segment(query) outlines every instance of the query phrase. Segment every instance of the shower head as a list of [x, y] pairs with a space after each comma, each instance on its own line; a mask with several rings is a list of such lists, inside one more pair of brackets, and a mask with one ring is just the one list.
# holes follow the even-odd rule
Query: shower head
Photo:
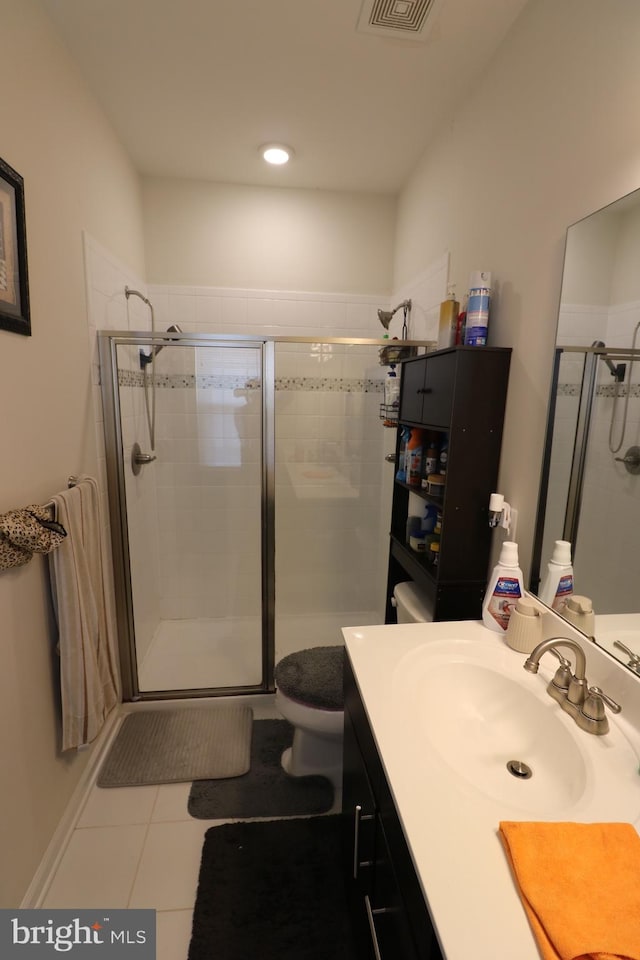
[[[607, 366], [610, 371], [611, 375], [615, 378], [616, 382], [623, 382], [625, 377], [626, 365], [622, 364], [615, 365], [607, 355], [601, 354], [601, 358]], [[601, 340], [596, 340], [592, 343], [592, 347], [601, 349], [606, 348], [606, 344]]]
[[[142, 369], [152, 362], [162, 349], [164, 349], [164, 344], [154, 345], [149, 355], [140, 350], [140, 365]], [[167, 328], [166, 332], [171, 333], [183, 333], [182, 328], [177, 324], [172, 324]], [[166, 338], [169, 343], [170, 338]]]
[[379, 309], [377, 312], [380, 322], [385, 329], [389, 329], [390, 322], [396, 312], [402, 308], [405, 308], [405, 324], [406, 322], [406, 314], [411, 308], [411, 299], [403, 301], [391, 311]]
[[[183, 333], [182, 328], [177, 324], [172, 324], [168, 327], [166, 332], [173, 333]], [[153, 355], [154, 357], [164, 348], [164, 344], [154, 346], [153, 351]], [[167, 338], [168, 342], [171, 338]]]
[[377, 314], [380, 321], [382, 325], [385, 329], [389, 329], [389, 325], [394, 313], [393, 311], [386, 311], [378, 308]]

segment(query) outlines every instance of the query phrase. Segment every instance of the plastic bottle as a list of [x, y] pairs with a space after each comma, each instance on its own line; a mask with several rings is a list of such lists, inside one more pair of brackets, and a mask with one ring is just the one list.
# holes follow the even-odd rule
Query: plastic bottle
[[406, 482], [406, 447], [410, 433], [410, 429], [404, 425], [401, 429], [398, 456], [398, 467], [395, 479], [400, 482]]
[[436, 473], [438, 469], [438, 458], [437, 435], [430, 431], [427, 436], [421, 484], [423, 489], [427, 489], [428, 484], [427, 477], [431, 474]]
[[406, 450], [406, 482], [411, 485], [416, 486], [420, 486], [421, 482], [423, 450], [423, 437], [422, 430], [412, 427]]
[[556, 540], [554, 546], [554, 550], [540, 589], [539, 599], [557, 612], [562, 614], [570, 597], [573, 593], [574, 582], [571, 555], [571, 543], [563, 540]]
[[468, 303], [468, 295], [466, 295], [462, 309], [458, 315], [456, 324], [455, 345], [464, 345], [465, 341], [466, 322]]
[[491, 293], [491, 272], [485, 271], [475, 271], [471, 274], [464, 345], [479, 346], [486, 345], [487, 341]]
[[426, 503], [424, 509], [424, 516], [422, 517], [421, 524], [422, 530], [427, 534], [433, 533], [436, 526], [438, 515], [437, 507], [433, 504]]
[[399, 406], [400, 386], [400, 381], [396, 373], [393, 364], [384, 382], [384, 400], [387, 416], [391, 416], [391, 408], [397, 410]]
[[458, 314], [460, 310], [460, 304], [455, 298], [455, 284], [448, 284], [448, 289], [447, 298], [441, 303], [440, 308], [438, 335], [438, 349], [442, 349], [454, 346]]
[[438, 454], [438, 468], [436, 472], [445, 476], [447, 470], [448, 454], [448, 438], [445, 434], [441, 441]]
[[523, 575], [518, 562], [518, 548], [516, 543], [511, 541], [503, 541], [499, 560], [492, 572], [483, 602], [482, 617], [484, 625], [490, 629], [502, 634], [506, 633], [511, 615], [519, 598], [524, 595]]

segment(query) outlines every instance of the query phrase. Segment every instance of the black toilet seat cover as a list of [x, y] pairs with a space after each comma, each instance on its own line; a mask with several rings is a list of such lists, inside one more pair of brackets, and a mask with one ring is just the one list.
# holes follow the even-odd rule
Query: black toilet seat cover
[[275, 667], [275, 683], [284, 695], [297, 702], [307, 706], [330, 710], [342, 710], [344, 706], [343, 672], [344, 654], [344, 646], [323, 646], [297, 651], [285, 657]]

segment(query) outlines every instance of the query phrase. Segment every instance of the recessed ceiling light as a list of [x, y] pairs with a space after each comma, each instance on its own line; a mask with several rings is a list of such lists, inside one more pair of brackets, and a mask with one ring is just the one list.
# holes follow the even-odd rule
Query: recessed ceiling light
[[293, 155], [292, 148], [282, 144], [271, 143], [261, 146], [260, 151], [265, 161], [274, 165], [281, 165], [286, 164]]

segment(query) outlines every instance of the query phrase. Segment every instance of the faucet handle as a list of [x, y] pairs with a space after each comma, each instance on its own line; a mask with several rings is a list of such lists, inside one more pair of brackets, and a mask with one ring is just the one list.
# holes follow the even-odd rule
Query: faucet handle
[[602, 720], [605, 716], [605, 711], [604, 707], [605, 703], [614, 714], [619, 714], [623, 707], [607, 695], [598, 686], [591, 686], [588, 690], [588, 694], [581, 708], [583, 715], [589, 719], [596, 720]]
[[636, 672], [640, 672], [640, 656], [620, 641], [616, 640], [613, 644], [613, 646], [623, 650], [625, 654], [629, 657], [629, 661], [628, 666]]
[[559, 661], [559, 665], [551, 682], [556, 691], [566, 695], [572, 678], [571, 664], [569, 660], [562, 656], [556, 648], [552, 647], [550, 651]]

